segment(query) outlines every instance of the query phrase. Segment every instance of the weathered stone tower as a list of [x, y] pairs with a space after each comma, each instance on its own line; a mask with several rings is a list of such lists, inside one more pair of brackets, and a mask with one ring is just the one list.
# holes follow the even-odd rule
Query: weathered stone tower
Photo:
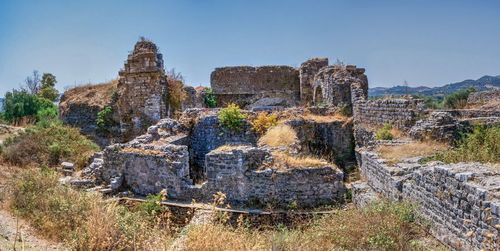
[[328, 65], [328, 58], [314, 58], [308, 60], [301, 64], [299, 72], [300, 82], [300, 94], [301, 100], [304, 105], [311, 105], [313, 100], [313, 94], [314, 78], [320, 69]]
[[128, 57], [123, 69], [119, 73], [119, 79], [116, 104], [122, 136], [126, 140], [131, 138], [144, 132], [146, 128], [160, 120], [161, 118], [166, 117], [166, 111], [165, 98], [167, 94], [167, 88], [162, 55], [158, 51], [158, 47], [152, 42], [142, 38], [135, 46], [133, 51]]
[[362, 93], [362, 95], [367, 96], [368, 86], [368, 81], [365, 73], [364, 75], [365, 69], [350, 65], [345, 66], [341, 65], [335, 65], [324, 67], [315, 75], [313, 82], [313, 103], [316, 104], [323, 103], [336, 106], [341, 104], [350, 105], [352, 104], [351, 91], [351, 85], [356, 83], [358, 88]]

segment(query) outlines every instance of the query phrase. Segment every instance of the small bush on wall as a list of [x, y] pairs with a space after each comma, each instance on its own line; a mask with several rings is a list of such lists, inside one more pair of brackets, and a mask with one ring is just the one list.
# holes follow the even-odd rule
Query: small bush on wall
[[260, 113], [259, 113], [258, 117], [254, 120], [253, 121], [253, 130], [262, 135], [268, 131], [268, 129], [277, 125], [277, 116], [275, 115], [268, 115], [264, 112]]
[[387, 123], [381, 128], [382, 129], [377, 130], [376, 135], [376, 140], [392, 140], [393, 138], [393, 136], [391, 132], [392, 127], [391, 124]]
[[246, 115], [243, 114], [238, 106], [234, 104], [229, 104], [228, 107], [223, 109], [218, 112], [219, 123], [224, 127], [228, 128], [235, 131], [239, 131], [240, 130], [243, 123], [243, 120], [246, 119]]

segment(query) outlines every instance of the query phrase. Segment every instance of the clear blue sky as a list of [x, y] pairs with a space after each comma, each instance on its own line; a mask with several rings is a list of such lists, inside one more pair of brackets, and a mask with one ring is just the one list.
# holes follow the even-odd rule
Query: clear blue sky
[[61, 90], [66, 86], [91, 82], [98, 83], [114, 78], [139, 36], [144, 36], [154, 41], [164, 55], [165, 66], [182, 72], [190, 85], [209, 84], [210, 73], [215, 67], [231, 65], [284, 65], [299, 66], [301, 62], [313, 57], [328, 57], [332, 63], [337, 59], [366, 68], [370, 86], [391, 86], [407, 80], [410, 86], [423, 85], [435, 86], [482, 76], [500, 74], [500, 0], [403, 1], [365, 0], [343, 1], [290, 0], [286, 1], [258, 0], [248, 1], [226, 0], [130, 1], [126, 0], [44, 1], [0, 0], [0, 95], [13, 88], [17, 88], [34, 69], [55, 74], [59, 82], [57, 87]]

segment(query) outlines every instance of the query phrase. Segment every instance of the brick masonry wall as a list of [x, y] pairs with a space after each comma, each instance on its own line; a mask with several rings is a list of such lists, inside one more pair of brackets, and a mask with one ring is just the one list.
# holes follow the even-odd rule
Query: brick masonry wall
[[[388, 165], [373, 152], [362, 151], [357, 153], [359, 157], [361, 173], [368, 183], [375, 191], [388, 197], [412, 202], [416, 204], [425, 222], [429, 223], [431, 233], [442, 242], [457, 250], [477, 250], [488, 247], [483, 244], [487, 234], [493, 234], [493, 238], [500, 238], [499, 229], [495, 229], [495, 225], [500, 224], [500, 193], [499, 189], [500, 181], [500, 170], [475, 163], [444, 164], [437, 162], [421, 165], [417, 163], [404, 162], [393, 166]], [[470, 230], [474, 234], [470, 237], [465, 236]]]

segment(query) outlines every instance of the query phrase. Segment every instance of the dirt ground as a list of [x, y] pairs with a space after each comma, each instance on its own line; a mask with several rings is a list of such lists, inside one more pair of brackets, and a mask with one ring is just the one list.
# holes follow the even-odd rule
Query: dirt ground
[[51, 242], [37, 236], [35, 230], [31, 228], [27, 222], [11, 214], [11, 212], [7, 211], [7, 207], [5, 199], [6, 189], [6, 185], [13, 176], [21, 170], [21, 168], [0, 164], [0, 251], [15, 250], [69, 250], [61, 244]]

